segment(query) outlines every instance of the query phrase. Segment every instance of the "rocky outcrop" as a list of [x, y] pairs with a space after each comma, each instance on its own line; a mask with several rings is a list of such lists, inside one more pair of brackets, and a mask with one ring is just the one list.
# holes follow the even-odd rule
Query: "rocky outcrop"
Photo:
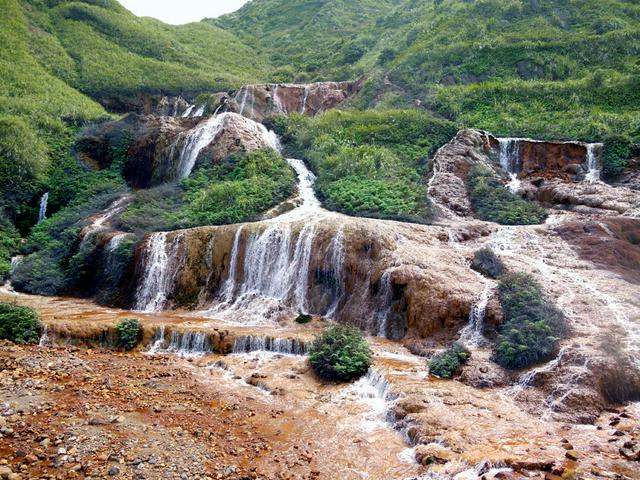
[[78, 158], [84, 163], [92, 168], [102, 169], [110, 167], [117, 155], [125, 155], [124, 175], [130, 185], [136, 188], [145, 188], [167, 182], [175, 181], [188, 176], [195, 166], [216, 163], [236, 152], [247, 152], [262, 148], [276, 148], [276, 140], [274, 136], [270, 136], [263, 126], [251, 120], [234, 113], [227, 113], [208, 118], [186, 118], [131, 115], [118, 122], [111, 122], [88, 130], [78, 141], [75, 148]]
[[582, 181], [589, 171], [589, 149], [591, 148], [596, 161], [602, 156], [602, 144], [589, 144], [581, 142], [573, 142], [538, 140], [523, 138], [498, 138], [488, 134], [490, 143], [492, 159], [503, 166], [506, 159], [510, 166], [509, 173], [516, 173], [520, 179], [527, 178], [550, 178], [575, 181]]
[[459, 132], [450, 142], [439, 149], [432, 162], [432, 175], [428, 185], [428, 191], [431, 198], [440, 208], [442, 214], [446, 216], [461, 216], [466, 217], [473, 216], [467, 188], [468, 175], [473, 165], [477, 163], [485, 164], [488, 168], [492, 165], [490, 156], [491, 150], [490, 137], [484, 132], [470, 129], [466, 129]]
[[257, 121], [261, 121], [272, 115], [297, 113], [310, 116], [332, 109], [342, 104], [350, 97], [357, 93], [361, 87], [361, 82], [321, 82], [309, 84], [280, 84], [250, 85], [244, 86], [233, 95], [229, 101], [225, 103], [223, 109], [236, 112]]
[[626, 217], [608, 217], [597, 220], [577, 221], [564, 223], [556, 228], [560, 236], [577, 250], [580, 257], [619, 275], [627, 281], [640, 285], [640, 220]]
[[[346, 222], [330, 216], [312, 223], [272, 224], [265, 223], [191, 229], [167, 234], [156, 234], [139, 247], [135, 262], [136, 273], [122, 290], [130, 293], [129, 305], [139, 309], [195, 308], [209, 311], [213, 318], [228, 319], [246, 324], [275, 324], [292, 319], [300, 312], [329, 317], [355, 325], [371, 333], [397, 339], [407, 336], [425, 337], [439, 335], [444, 338], [453, 337], [461, 326], [466, 323], [475, 295], [483, 288], [476, 275], [469, 271], [464, 258], [451, 258], [444, 243], [427, 230], [418, 236], [407, 231], [414, 239], [398, 244], [396, 226], [353, 218]], [[155, 248], [167, 254], [165, 273], [151, 272], [148, 268]], [[155, 303], [157, 298], [163, 298], [161, 304]], [[425, 255], [416, 255], [416, 251], [423, 251]], [[452, 282], [453, 278], [466, 280]]]

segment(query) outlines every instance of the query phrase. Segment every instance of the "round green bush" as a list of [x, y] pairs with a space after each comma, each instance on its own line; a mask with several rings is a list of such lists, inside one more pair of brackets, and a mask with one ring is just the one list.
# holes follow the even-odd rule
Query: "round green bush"
[[620, 136], [610, 136], [604, 140], [604, 149], [602, 171], [603, 177], [607, 180], [613, 180], [620, 176], [626, 165], [629, 155], [631, 147], [631, 143], [626, 137]]
[[141, 323], [136, 319], [124, 319], [117, 324], [116, 328], [118, 332], [119, 342], [120, 347], [126, 350], [132, 350], [137, 344], [141, 335]]
[[312, 366], [320, 378], [327, 380], [345, 382], [361, 377], [368, 371], [372, 361], [372, 351], [360, 331], [353, 327], [342, 325], [336, 325], [330, 327], [314, 340], [309, 352], [309, 359]]
[[296, 317], [295, 322], [299, 324], [303, 324], [310, 323], [312, 320], [312, 316], [307, 314], [301, 314]]
[[33, 309], [5, 303], [0, 303], [0, 339], [4, 339], [19, 343], [27, 344], [38, 343], [41, 323], [39, 313]]
[[428, 365], [430, 374], [437, 377], [447, 379], [452, 378], [462, 365], [470, 358], [471, 354], [462, 344], [455, 343], [447, 350], [431, 359]]
[[482, 248], [474, 253], [474, 257], [471, 264], [472, 269], [490, 278], [496, 279], [502, 275], [505, 271], [505, 266], [499, 257], [489, 248]]

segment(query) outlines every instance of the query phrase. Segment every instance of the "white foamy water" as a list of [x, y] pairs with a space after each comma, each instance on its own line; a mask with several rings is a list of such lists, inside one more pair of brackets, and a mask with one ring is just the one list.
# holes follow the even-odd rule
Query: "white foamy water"
[[509, 175], [511, 181], [507, 184], [507, 188], [513, 193], [516, 193], [519, 189], [521, 185], [521, 181], [517, 177], [519, 170], [520, 143], [522, 139], [512, 138], [499, 138], [499, 157], [500, 163], [505, 172]]
[[[179, 269], [180, 261], [178, 250], [179, 245], [184, 239], [183, 235], [179, 234], [173, 239], [171, 243], [167, 243], [167, 232], [159, 232], [151, 235], [147, 241], [143, 261], [143, 269], [142, 280], [136, 293], [136, 301], [135, 310], [145, 312], [154, 312], [161, 311], [166, 304], [168, 297], [172, 292], [176, 277]], [[181, 259], [184, 260], [184, 254]]]
[[38, 219], [37, 223], [40, 223], [46, 219], [47, 208], [48, 206], [49, 192], [46, 192], [41, 198], [39, 206], [39, 210]]
[[321, 203], [315, 194], [314, 185], [316, 177], [306, 166], [302, 160], [289, 158], [285, 160], [292, 167], [296, 173], [298, 182], [298, 191], [299, 203], [294, 209], [275, 218], [276, 221], [292, 221], [315, 215], [324, 211], [321, 206]]
[[486, 313], [486, 309], [494, 286], [480, 274], [477, 272], [473, 272], [483, 281], [484, 285], [483, 291], [476, 300], [470, 311], [468, 324], [460, 331], [460, 340], [466, 347], [476, 348], [481, 346], [485, 341], [483, 333], [484, 329], [484, 321]]
[[601, 175], [601, 163], [595, 150], [602, 148], [602, 144], [596, 143], [592, 143], [587, 145], [587, 162], [588, 172], [586, 177], [586, 181], [590, 183], [595, 183], [600, 181]]
[[232, 352], [236, 354], [256, 352], [262, 351], [271, 352], [288, 355], [305, 355], [309, 347], [309, 343], [299, 339], [291, 338], [275, 338], [267, 336], [246, 335], [235, 338]]

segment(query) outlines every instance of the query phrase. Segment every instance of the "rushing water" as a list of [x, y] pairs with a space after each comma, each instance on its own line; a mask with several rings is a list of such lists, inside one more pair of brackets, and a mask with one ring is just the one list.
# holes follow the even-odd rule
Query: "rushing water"
[[310, 88], [307, 84], [304, 89], [304, 92], [302, 105], [300, 111], [301, 114], [305, 114], [307, 110], [307, 104], [310, 91]]
[[276, 338], [268, 336], [244, 335], [236, 338], [233, 347], [233, 353], [247, 353], [261, 351], [273, 352], [282, 354], [295, 355], [304, 355], [307, 353], [309, 346], [308, 342], [294, 338]]
[[499, 138], [499, 157], [500, 163], [505, 172], [509, 175], [510, 181], [506, 186], [514, 193], [518, 191], [521, 185], [521, 181], [517, 177], [521, 167], [520, 160], [520, 145], [521, 139], [513, 138]]
[[147, 241], [143, 262], [143, 269], [142, 280], [136, 293], [136, 310], [146, 312], [156, 312], [162, 310], [166, 304], [168, 297], [172, 292], [181, 259], [184, 259], [184, 254], [180, 256], [179, 247], [184, 238], [180, 233], [168, 244], [167, 239], [167, 232], [159, 232], [151, 235]]
[[588, 172], [586, 178], [587, 182], [594, 183], [600, 181], [601, 175], [601, 169], [600, 160], [595, 150], [602, 149], [602, 144], [592, 143], [587, 145], [587, 162]]
[[39, 210], [38, 219], [37, 223], [40, 223], [46, 219], [47, 208], [48, 206], [49, 192], [46, 192], [41, 198], [39, 206]]
[[468, 324], [464, 327], [460, 333], [460, 341], [468, 347], [476, 348], [485, 343], [483, 331], [484, 331], [484, 321], [487, 307], [493, 288], [492, 283], [482, 278], [485, 285], [482, 292], [479, 297], [474, 303], [470, 312]]

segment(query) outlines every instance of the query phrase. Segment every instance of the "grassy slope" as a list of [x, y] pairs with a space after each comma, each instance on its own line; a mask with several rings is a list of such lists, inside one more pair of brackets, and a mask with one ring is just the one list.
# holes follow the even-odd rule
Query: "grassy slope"
[[[186, 92], [224, 89], [262, 78], [267, 67], [251, 48], [244, 46], [231, 34], [209, 24], [198, 23], [181, 26], [171, 26], [150, 18], [138, 18], [115, 2], [94, 1], [80, 2], [48, 2], [37, 0], [22, 3], [32, 25], [30, 40], [33, 54], [50, 70], [73, 86], [94, 98], [100, 99], [112, 96], [130, 96], [141, 92], [175, 94]], [[49, 3], [54, 3], [53, 8], [49, 8]]]
[[[281, 69], [281, 73], [306, 78], [349, 78], [365, 73], [370, 81], [356, 106], [363, 108], [376, 105], [391, 107], [411, 105], [415, 99], [421, 100], [426, 107], [462, 124], [491, 130], [498, 134], [564, 138], [601, 139], [613, 133], [622, 133], [633, 138], [640, 138], [640, 4], [631, 0], [481, 0], [402, 0], [372, 3], [366, 0], [356, 1], [256, 0], [237, 12], [217, 20], [217, 24], [242, 37], [245, 42], [260, 46]], [[360, 48], [363, 57], [346, 63], [345, 56]]]
[[374, 29], [376, 22], [392, 14], [394, 7], [401, 2], [397, 0], [259, 0], [248, 3], [238, 11], [207, 22], [228, 30], [266, 55], [271, 63], [280, 68], [276, 73], [277, 79], [285, 81], [330, 80], [350, 79], [354, 74], [352, 64], [375, 45], [376, 39], [363, 36], [362, 32], [368, 32]]

